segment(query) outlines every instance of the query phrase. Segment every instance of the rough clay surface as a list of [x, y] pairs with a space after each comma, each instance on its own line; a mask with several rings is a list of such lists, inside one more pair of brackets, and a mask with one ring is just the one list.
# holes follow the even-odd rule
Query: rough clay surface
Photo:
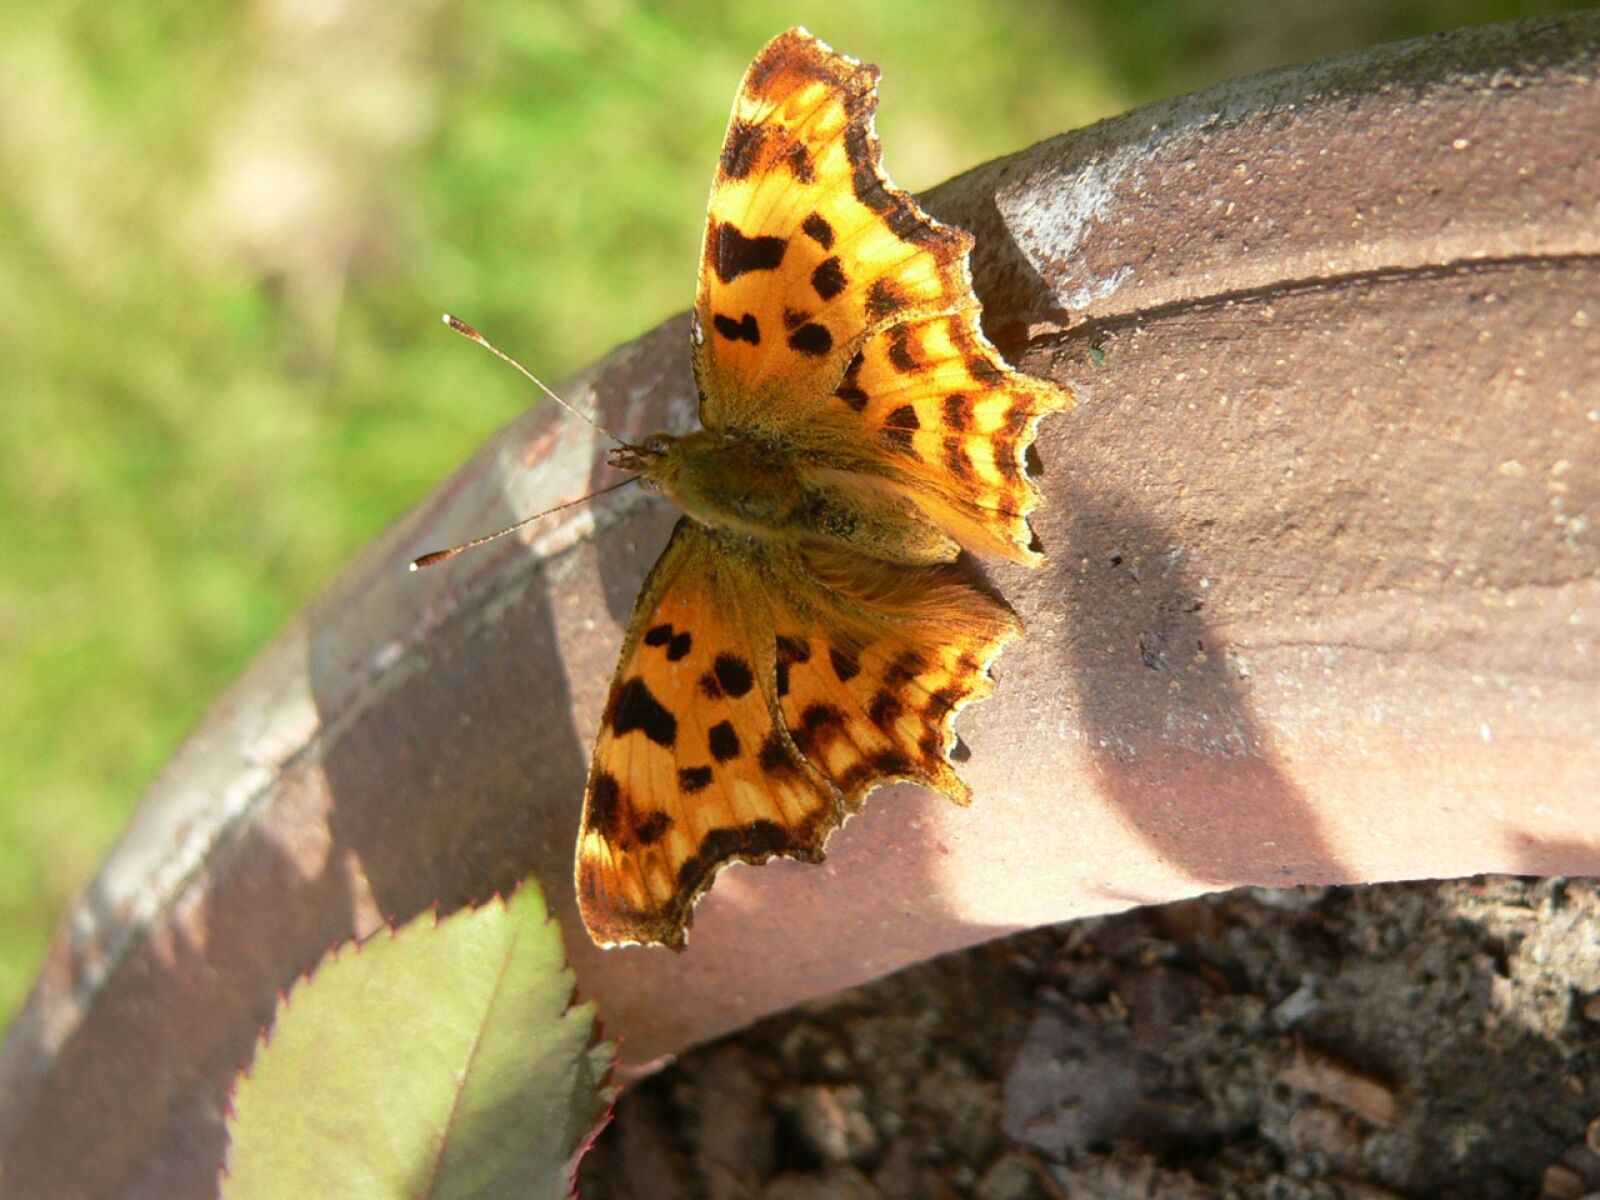
[[1427, 885], [1239, 891], [1030, 932], [909, 969], [871, 986], [845, 991], [688, 1054], [671, 1069], [625, 1093], [614, 1122], [580, 1169], [580, 1195], [619, 1198], [975, 1197], [979, 1200], [1364, 1200], [1432, 1196], [1463, 1200], [1587, 1196], [1600, 1187], [1600, 1158], [1583, 1143], [1600, 1107], [1600, 889], [1594, 881], [1489, 878]]

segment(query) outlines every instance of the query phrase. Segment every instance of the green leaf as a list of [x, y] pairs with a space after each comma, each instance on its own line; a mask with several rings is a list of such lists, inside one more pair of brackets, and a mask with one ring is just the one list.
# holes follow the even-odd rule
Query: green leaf
[[567, 1197], [575, 1161], [605, 1119], [615, 1090], [603, 1082], [615, 1055], [611, 1043], [595, 1044], [593, 1005], [570, 1007], [574, 979], [564, 965], [558, 926], [549, 920], [539, 889], [530, 882], [512, 897], [436, 921], [430, 914], [333, 952], [281, 1002], [274, 1026], [235, 1087], [222, 1192], [228, 1200], [337, 1196], [345, 1200]]

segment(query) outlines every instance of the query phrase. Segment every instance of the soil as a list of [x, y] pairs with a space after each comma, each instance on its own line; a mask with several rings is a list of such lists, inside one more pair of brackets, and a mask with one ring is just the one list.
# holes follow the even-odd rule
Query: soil
[[580, 1196], [628, 1200], [973, 1197], [983, 1200], [1381, 1200], [1390, 1196], [1483, 1200], [1600, 1196], [1600, 887], [1594, 881], [1491, 878], [1440, 883], [1231, 893], [1018, 934], [813, 1003], [697, 1050], [622, 1095], [614, 1120], [580, 1167]]

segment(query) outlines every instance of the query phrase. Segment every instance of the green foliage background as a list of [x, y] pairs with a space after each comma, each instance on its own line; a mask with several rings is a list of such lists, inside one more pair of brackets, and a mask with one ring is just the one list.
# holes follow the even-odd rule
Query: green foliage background
[[180, 737], [273, 634], [359, 548], [532, 399], [513, 374], [438, 326], [440, 310], [459, 311], [548, 378], [559, 379], [689, 303], [706, 192], [733, 88], [764, 39], [795, 22], [885, 70], [879, 126], [893, 177], [914, 190], [1046, 136], [1156, 98], [1253, 71], [1421, 33], [1575, 7], [1546, 0], [932, 0], [862, 4], [606, 0], [251, 0], [228, 6], [189, 0], [46, 0], [0, 6], [0, 1024], [22, 1000], [53, 928]]

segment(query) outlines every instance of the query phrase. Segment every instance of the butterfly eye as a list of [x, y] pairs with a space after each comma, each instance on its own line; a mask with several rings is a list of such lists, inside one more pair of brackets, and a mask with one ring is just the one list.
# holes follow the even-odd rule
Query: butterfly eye
[[657, 433], [646, 438], [641, 447], [647, 455], [658, 457], [666, 454], [672, 443], [676, 440], [672, 435], [664, 433]]

